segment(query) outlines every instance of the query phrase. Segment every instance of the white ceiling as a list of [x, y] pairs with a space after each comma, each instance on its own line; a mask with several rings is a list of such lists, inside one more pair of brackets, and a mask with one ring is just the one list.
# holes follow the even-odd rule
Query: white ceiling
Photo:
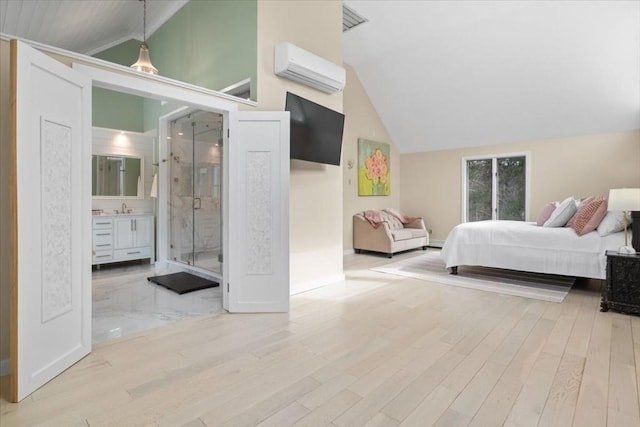
[[[344, 61], [353, 66], [399, 151], [403, 153], [600, 133], [640, 128], [640, 0], [622, 1], [487, 1], [346, 0], [347, 4], [370, 21], [344, 33]], [[0, 32], [78, 52], [90, 54], [131, 38], [142, 39], [142, 2], [135, 0], [0, 0]], [[147, 0], [147, 37], [185, 4], [188, 0]]]
[[601, 133], [640, 128], [640, 1], [358, 1], [344, 2], [370, 21], [344, 33], [344, 61], [353, 66], [393, 140], [402, 153]]
[[[0, 0], [0, 32], [80, 53], [91, 54], [133, 38], [139, 40], [143, 40], [143, 2], [139, 0]], [[187, 0], [147, 0], [147, 25], [146, 32], [147, 38], [189, 1]]]

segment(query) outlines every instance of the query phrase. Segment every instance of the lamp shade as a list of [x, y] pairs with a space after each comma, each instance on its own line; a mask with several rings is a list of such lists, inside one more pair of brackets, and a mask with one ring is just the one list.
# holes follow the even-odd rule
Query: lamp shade
[[640, 211], [640, 188], [623, 188], [621, 189], [611, 189], [609, 193], [608, 206], [608, 211]]
[[148, 45], [144, 42], [140, 46], [140, 50], [138, 60], [132, 65], [129, 67], [138, 71], [156, 75], [158, 74], [158, 70], [154, 67], [150, 59]]

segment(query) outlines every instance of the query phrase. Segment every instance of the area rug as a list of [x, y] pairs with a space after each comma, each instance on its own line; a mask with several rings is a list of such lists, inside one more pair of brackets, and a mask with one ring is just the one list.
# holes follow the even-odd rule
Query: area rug
[[445, 263], [440, 256], [440, 252], [429, 252], [426, 254], [370, 269], [375, 271], [444, 284], [504, 294], [555, 302], [562, 302], [575, 282], [575, 277], [540, 274], [474, 266], [459, 266], [457, 275], [451, 275], [445, 267]]
[[219, 286], [220, 283], [210, 280], [185, 272], [178, 272], [165, 275], [148, 277], [147, 280], [166, 288], [179, 294], [181, 294], [214, 287]]

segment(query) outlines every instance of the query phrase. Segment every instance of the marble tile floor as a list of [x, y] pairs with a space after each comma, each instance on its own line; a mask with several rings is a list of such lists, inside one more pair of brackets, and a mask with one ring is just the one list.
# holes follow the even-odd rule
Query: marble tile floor
[[222, 295], [220, 287], [201, 290], [180, 295], [148, 281], [146, 277], [180, 271], [175, 268], [167, 269], [148, 264], [127, 264], [125, 265], [104, 265], [98, 270], [92, 271], [92, 340], [94, 344], [129, 335], [152, 328], [169, 324], [179, 320], [222, 311]]

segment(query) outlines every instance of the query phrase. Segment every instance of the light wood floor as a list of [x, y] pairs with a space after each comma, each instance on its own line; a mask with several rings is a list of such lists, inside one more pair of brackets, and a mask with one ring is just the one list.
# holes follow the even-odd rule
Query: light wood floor
[[[385, 258], [368, 255], [345, 256], [346, 281], [294, 296], [290, 314], [213, 314], [180, 322], [95, 346], [93, 353], [19, 404], [0, 401], [0, 426], [22, 426], [290, 426], [481, 426], [640, 426], [638, 387], [640, 380], [640, 317], [599, 312], [598, 283], [580, 282], [562, 304], [552, 303], [447, 286], [372, 272], [368, 268], [389, 262]], [[418, 255], [421, 251], [403, 255], [396, 258]]]

